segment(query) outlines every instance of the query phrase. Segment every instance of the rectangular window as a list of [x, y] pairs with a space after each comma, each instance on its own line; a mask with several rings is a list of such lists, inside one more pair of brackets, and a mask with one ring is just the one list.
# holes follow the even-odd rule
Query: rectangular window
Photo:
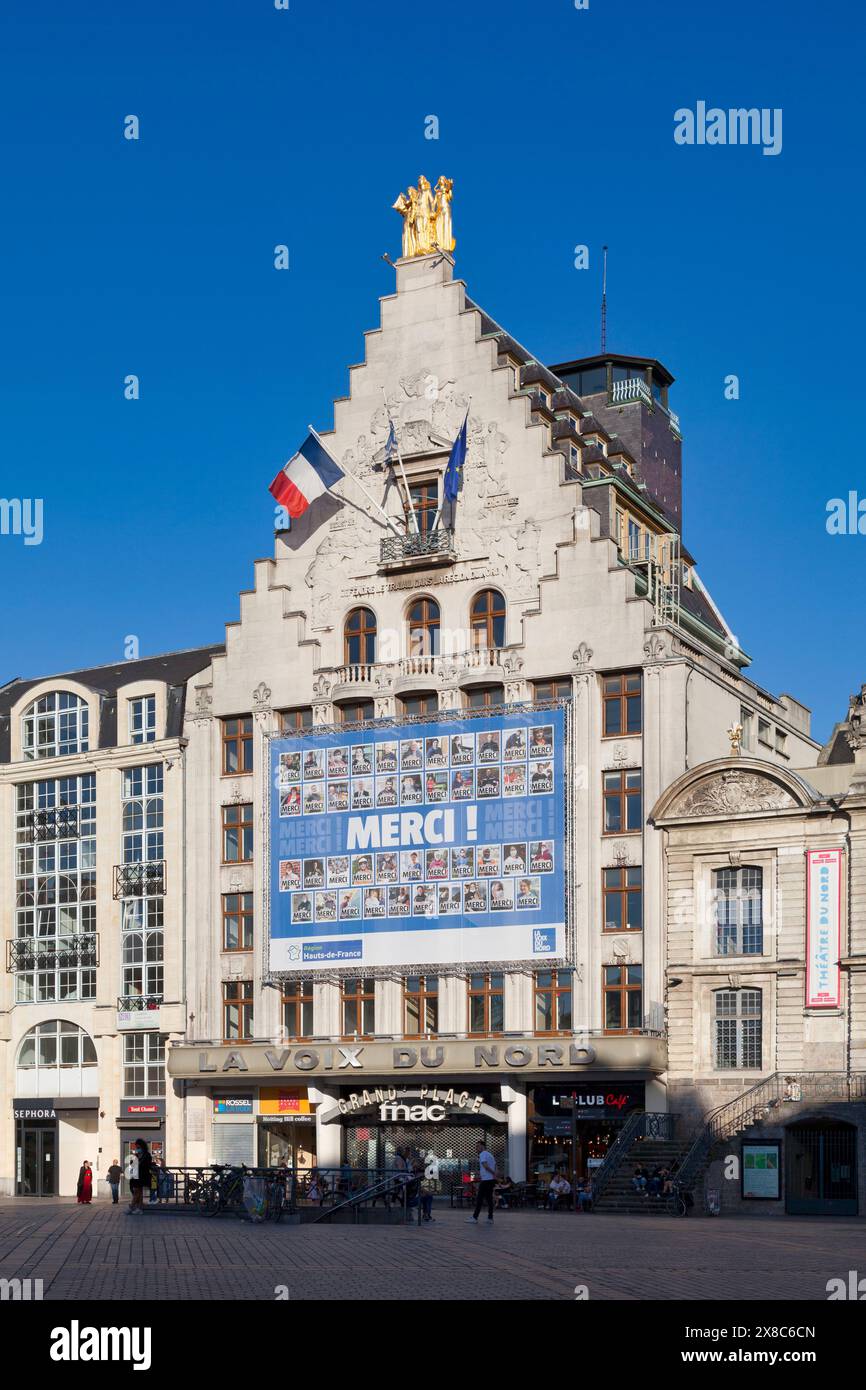
[[642, 930], [642, 868], [638, 866], [603, 869], [603, 930], [613, 932]]
[[162, 763], [123, 770], [122, 779], [122, 861], [124, 865], [149, 863], [164, 860], [164, 809], [163, 798], [164, 776]]
[[761, 867], [748, 866], [741, 868], [724, 868], [714, 872], [716, 924], [714, 954], [718, 956], [733, 955], [760, 955], [763, 950], [762, 897], [763, 879]]
[[547, 700], [564, 699], [571, 700], [573, 695], [573, 683], [571, 677], [564, 677], [534, 683], [534, 696], [536, 700]]
[[374, 719], [374, 702], [370, 700], [357, 700], [341, 703], [338, 708], [340, 723], [365, 722]]
[[222, 807], [223, 863], [250, 862], [253, 856], [253, 803], [234, 803]]
[[776, 753], [781, 756], [786, 756], [787, 736], [786, 732], [776, 727], [775, 734], [775, 745]]
[[123, 1096], [130, 1098], [155, 1098], [164, 1097], [166, 1092], [165, 1071], [165, 1047], [168, 1036], [155, 1032], [136, 1032], [123, 1035]]
[[283, 1029], [287, 1039], [296, 1041], [312, 1039], [314, 1033], [313, 1018], [314, 1001], [312, 980], [284, 981], [282, 996]]
[[437, 976], [410, 976], [404, 980], [404, 1035], [408, 1037], [432, 1036], [438, 1034], [439, 1006], [439, 981]]
[[281, 730], [285, 733], [294, 733], [313, 727], [313, 713], [311, 705], [282, 711], [280, 716]]
[[252, 715], [222, 720], [222, 775], [234, 775], [253, 773], [253, 722]]
[[640, 1031], [642, 1023], [642, 967], [635, 965], [603, 966], [603, 988], [604, 1032], [621, 1032]]
[[753, 748], [754, 744], [754, 715], [753, 711], [746, 707], [740, 707], [740, 722], [742, 730], [741, 741], [741, 745], [744, 750], [749, 750]]
[[621, 673], [602, 677], [603, 715], [603, 737], [611, 737], [640, 734], [642, 730], [642, 698], [640, 673]]
[[223, 981], [223, 1038], [225, 1042], [244, 1042], [253, 1039], [253, 982], [249, 980], [235, 981]]
[[603, 773], [604, 835], [639, 832], [642, 825], [642, 774], [638, 769]]
[[568, 1033], [572, 1032], [573, 1000], [572, 972], [568, 970], [549, 970], [536, 972], [534, 980], [535, 1010], [535, 1029], [537, 1033]]
[[772, 727], [769, 721], [759, 717], [758, 722], [758, 742], [767, 747], [772, 747]]
[[342, 1004], [343, 1036], [347, 1038], [363, 1037], [372, 1038], [375, 1032], [375, 981], [371, 978], [352, 978], [344, 981], [342, 991]]
[[156, 698], [154, 694], [134, 699], [129, 701], [129, 738], [131, 744], [142, 744], [156, 741]]
[[222, 894], [223, 951], [245, 951], [253, 948], [253, 892], [248, 892]]
[[474, 974], [469, 977], [469, 988], [468, 995], [469, 1017], [468, 1030], [470, 1034], [489, 1036], [500, 1035], [504, 1030], [504, 974], [500, 972], [486, 974]]
[[404, 696], [399, 700], [402, 713], [406, 716], [419, 716], [427, 714], [435, 714], [438, 710], [438, 696], [434, 693], [426, 693], [422, 692]]
[[504, 686], [500, 684], [470, 688], [464, 694], [465, 706], [472, 709], [484, 709], [503, 704], [505, 699]]
[[759, 1069], [762, 1065], [762, 994], [760, 990], [745, 989], [741, 990], [720, 990], [715, 992], [714, 1024], [715, 1028], [715, 1067], [719, 1070], [742, 1069]]
[[[431, 535], [438, 508], [439, 483], [437, 478], [410, 483], [409, 491], [419, 532], [422, 536]], [[404, 509], [407, 519], [407, 526], [411, 527], [411, 512], [405, 501], [405, 494], [401, 488], [401, 495], [404, 499]]]

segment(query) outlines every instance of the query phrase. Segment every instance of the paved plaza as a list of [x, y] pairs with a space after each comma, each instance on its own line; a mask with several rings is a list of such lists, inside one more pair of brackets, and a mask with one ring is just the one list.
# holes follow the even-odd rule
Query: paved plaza
[[465, 1211], [440, 1210], [429, 1226], [248, 1225], [230, 1214], [209, 1220], [183, 1211], [150, 1209], [140, 1217], [129, 1217], [124, 1206], [8, 1201], [0, 1203], [0, 1277], [42, 1279], [45, 1300], [273, 1300], [280, 1286], [291, 1300], [574, 1300], [576, 1285], [587, 1285], [589, 1300], [826, 1300], [826, 1280], [866, 1268], [863, 1221], [852, 1220], [714, 1218], [518, 1212], [500, 1214], [492, 1227], [469, 1227]]

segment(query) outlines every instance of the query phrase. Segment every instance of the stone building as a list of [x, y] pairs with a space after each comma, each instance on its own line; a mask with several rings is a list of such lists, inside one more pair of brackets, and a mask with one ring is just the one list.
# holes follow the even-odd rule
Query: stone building
[[854, 1214], [866, 1208], [866, 730], [863, 726], [865, 687], [851, 700], [848, 718], [835, 729], [817, 764], [797, 769], [767, 763], [747, 755], [710, 760], [685, 772], [665, 791], [650, 816], [664, 840], [667, 922], [668, 1106], [678, 1114], [685, 1151], [697, 1125], [713, 1114], [707, 1183], [720, 1192], [723, 1208], [749, 1204], [750, 1210]]

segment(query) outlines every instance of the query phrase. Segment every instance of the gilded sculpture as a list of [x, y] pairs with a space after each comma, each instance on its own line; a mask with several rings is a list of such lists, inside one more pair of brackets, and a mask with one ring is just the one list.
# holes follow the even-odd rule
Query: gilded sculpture
[[440, 175], [434, 190], [423, 174], [419, 179], [417, 188], [411, 186], [405, 193], [401, 192], [393, 206], [403, 217], [402, 256], [408, 258], [429, 254], [439, 251], [453, 252], [456, 243], [453, 236], [451, 210], [453, 180]]

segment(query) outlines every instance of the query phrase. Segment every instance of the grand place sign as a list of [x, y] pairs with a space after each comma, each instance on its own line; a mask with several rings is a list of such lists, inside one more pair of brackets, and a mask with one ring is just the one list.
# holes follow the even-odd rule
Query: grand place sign
[[455, 1040], [414, 1045], [382, 1042], [284, 1046], [204, 1047], [176, 1043], [168, 1049], [168, 1072], [171, 1077], [202, 1080], [223, 1075], [268, 1078], [275, 1074], [332, 1075], [348, 1082], [362, 1074], [369, 1077], [428, 1075], [435, 1070], [443, 1074], [478, 1076], [485, 1073], [550, 1076], [553, 1071], [609, 1072], [626, 1071], [637, 1074], [660, 1074], [666, 1067], [666, 1050], [662, 1038], [642, 1036], [618, 1036], [554, 1041], [537, 1037], [498, 1041]]

